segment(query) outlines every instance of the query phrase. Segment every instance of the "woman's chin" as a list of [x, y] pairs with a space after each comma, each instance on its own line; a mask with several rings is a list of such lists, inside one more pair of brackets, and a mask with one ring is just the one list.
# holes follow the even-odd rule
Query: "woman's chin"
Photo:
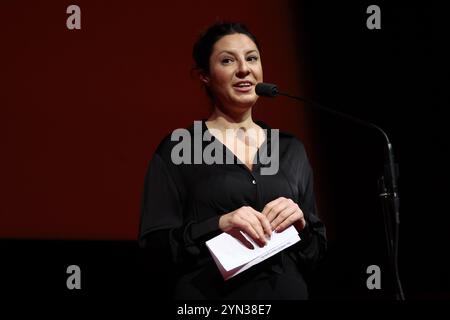
[[247, 96], [240, 96], [233, 99], [235, 105], [240, 107], [241, 108], [251, 108], [256, 102], [258, 98], [257, 96], [253, 95], [249, 95]]
[[251, 101], [245, 102], [241, 101], [237, 103], [234, 106], [240, 110], [246, 110], [251, 109], [254, 105], [256, 101]]

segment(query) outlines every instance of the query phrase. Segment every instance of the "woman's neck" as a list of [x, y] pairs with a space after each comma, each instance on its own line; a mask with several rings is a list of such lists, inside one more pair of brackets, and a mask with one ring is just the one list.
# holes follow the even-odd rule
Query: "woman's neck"
[[208, 119], [209, 125], [215, 128], [220, 130], [233, 129], [237, 129], [242, 128], [246, 130], [254, 127], [255, 125], [252, 118], [251, 112], [251, 108], [242, 113], [237, 114], [225, 113], [223, 111], [216, 107], [213, 112]]

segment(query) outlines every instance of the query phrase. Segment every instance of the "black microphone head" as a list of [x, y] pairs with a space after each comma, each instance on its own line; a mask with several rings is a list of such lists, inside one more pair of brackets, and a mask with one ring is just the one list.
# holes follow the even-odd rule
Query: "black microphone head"
[[275, 84], [265, 83], [258, 83], [255, 88], [255, 93], [259, 96], [274, 97], [278, 95], [279, 91], [278, 92], [278, 88]]

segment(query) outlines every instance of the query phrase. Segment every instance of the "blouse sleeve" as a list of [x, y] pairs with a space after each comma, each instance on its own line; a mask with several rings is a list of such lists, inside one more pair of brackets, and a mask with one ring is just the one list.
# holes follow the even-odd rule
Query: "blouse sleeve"
[[173, 169], [169, 167], [158, 153], [156, 153], [149, 165], [145, 179], [142, 200], [140, 225], [139, 236], [139, 243], [141, 247], [157, 249], [155, 251], [165, 251], [164, 254], [169, 255], [173, 262], [178, 263], [184, 262], [186, 259], [193, 258], [200, 253], [200, 247], [206, 239], [217, 233], [219, 229], [218, 224], [219, 216], [210, 218], [203, 221], [195, 221], [191, 219], [185, 221], [183, 210], [185, 206], [186, 196], [182, 184], [181, 178], [177, 176]]
[[297, 202], [303, 213], [306, 223], [305, 228], [299, 233], [301, 240], [296, 244], [291, 252], [291, 255], [297, 263], [300, 266], [310, 272], [324, 256], [326, 251], [327, 244], [325, 227], [318, 216], [313, 187], [313, 174], [312, 169], [306, 156], [306, 152], [302, 152], [305, 156], [304, 161], [301, 161], [302, 165], [299, 166], [300, 173], [299, 186], [299, 198]]

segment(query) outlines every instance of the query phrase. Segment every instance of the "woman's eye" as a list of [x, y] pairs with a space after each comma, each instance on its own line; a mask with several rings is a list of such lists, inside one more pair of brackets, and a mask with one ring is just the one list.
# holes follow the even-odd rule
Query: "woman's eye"
[[257, 61], [258, 59], [258, 57], [256, 56], [251, 56], [246, 59], [249, 61]]
[[228, 64], [232, 62], [232, 59], [230, 58], [225, 58], [221, 60], [222, 64]]

